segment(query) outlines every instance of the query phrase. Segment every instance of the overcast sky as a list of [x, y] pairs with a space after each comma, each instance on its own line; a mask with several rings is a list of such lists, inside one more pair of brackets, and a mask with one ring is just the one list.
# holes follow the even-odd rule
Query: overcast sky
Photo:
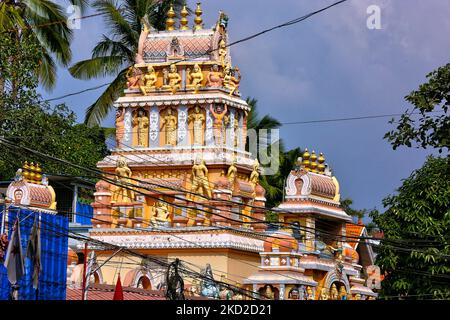
[[[426, 74], [449, 61], [450, 47], [450, 2], [441, 0], [351, 0], [298, 24], [269, 33], [231, 48], [233, 61], [241, 70], [243, 79], [240, 91], [243, 96], [257, 97], [260, 115], [269, 114], [283, 122], [290, 122], [400, 113], [411, 107], [402, 98], [424, 81]], [[329, 164], [340, 182], [342, 196], [354, 198], [356, 208], [382, 208], [381, 199], [395, 191], [413, 170], [420, 167], [430, 151], [404, 148], [394, 151], [382, 136], [392, 128], [388, 118], [282, 126], [280, 133], [288, 148], [305, 147], [324, 153]], [[324, 7], [336, 0], [285, 0], [281, 1], [257, 0], [209, 0], [202, 3], [205, 27], [213, 26], [221, 9], [229, 15], [229, 36], [233, 41]], [[101, 17], [82, 20], [81, 30], [76, 30], [73, 46], [74, 62], [88, 58], [92, 48], [106, 30]], [[87, 81], [75, 80], [62, 68], [58, 74], [59, 83], [53, 93], [43, 92], [46, 99], [108, 82], [109, 78]], [[79, 121], [83, 120], [86, 107], [95, 101], [101, 91], [97, 90], [63, 100], [78, 114]], [[366, 27], [367, 9], [371, 4], [381, 7], [381, 30], [371, 30]], [[104, 122], [105, 126], [113, 126], [113, 114]], [[187, 1], [191, 8], [195, 8], [195, 1]]]

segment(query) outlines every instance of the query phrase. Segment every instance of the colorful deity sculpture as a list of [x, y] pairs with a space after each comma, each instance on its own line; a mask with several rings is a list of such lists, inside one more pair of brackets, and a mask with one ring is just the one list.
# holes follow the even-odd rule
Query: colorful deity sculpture
[[202, 272], [203, 277], [202, 278], [200, 285], [201, 291], [201, 295], [207, 297], [215, 298], [219, 298], [219, 291], [213, 276], [211, 265], [208, 263], [206, 267]]
[[165, 141], [166, 145], [171, 146], [176, 146], [177, 142], [177, 125], [178, 121], [177, 117], [173, 114], [173, 110], [170, 107], [167, 111], [166, 115], [163, 117], [162, 121], [162, 125], [161, 129], [165, 128]]
[[339, 300], [339, 295], [336, 284], [333, 283], [330, 290], [330, 300]]
[[341, 286], [339, 290], [339, 296], [340, 300], [347, 300], [347, 294], [346, 289], [344, 285], [341, 285]]
[[193, 121], [193, 138], [194, 145], [203, 145], [203, 124], [205, 121], [205, 117], [201, 111], [199, 106], [195, 106], [194, 111], [188, 118], [188, 121]]
[[149, 119], [145, 114], [144, 110], [140, 109], [137, 116], [133, 121], [133, 123], [137, 128], [138, 146], [142, 146], [141, 147], [145, 146], [145, 140], [148, 135]]
[[141, 92], [145, 95], [146, 95], [152, 90], [156, 89], [157, 75], [153, 67], [154, 66], [148, 66], [146, 74], [142, 75], [142, 83], [143, 83], [140, 87]]
[[230, 92], [229, 95], [233, 95], [238, 89], [240, 84], [241, 78], [241, 76], [240, 71], [238, 67], [234, 68], [236, 73], [237, 71], [238, 77], [233, 76], [233, 71], [230, 64], [229, 64], [225, 67], [224, 74], [223, 83], [224, 87], [231, 91]]
[[228, 170], [227, 174], [227, 178], [230, 184], [230, 188], [232, 189], [237, 175], [236, 160], [236, 158], [233, 158], [233, 160]]
[[120, 148], [124, 137], [125, 131], [125, 127], [124, 120], [125, 112], [124, 108], [118, 108], [116, 112], [116, 122], [115, 120], [116, 126], [116, 145], [119, 149]]
[[319, 297], [319, 300], [328, 300], [329, 298], [329, 289], [328, 289], [324, 287], [324, 288], [321, 289]]
[[210, 106], [210, 111], [212, 114], [214, 118], [213, 128], [215, 140], [217, 146], [221, 145], [223, 142], [223, 120], [225, 116], [228, 111], [228, 107], [225, 103], [225, 107], [223, 110], [221, 105], [217, 106], [216, 111], [214, 110], [212, 106]]
[[206, 195], [210, 198], [212, 198], [212, 194], [211, 189], [209, 185], [208, 174], [208, 170], [204, 160], [197, 159], [195, 163], [192, 168], [192, 192], [197, 193], [202, 195]]
[[255, 191], [255, 188], [259, 181], [259, 162], [256, 158], [253, 166], [253, 170], [249, 178], [249, 181]]
[[266, 285], [264, 289], [264, 298], [266, 299], [273, 300], [275, 299], [275, 295], [274, 293], [271, 285]]
[[187, 88], [192, 88], [194, 89], [194, 93], [198, 93], [199, 89], [201, 88], [204, 77], [201, 69], [198, 63], [197, 62], [194, 66], [192, 71], [188, 68], [187, 72], [189, 85], [188, 83]]
[[216, 64], [214, 64], [211, 68], [211, 69], [207, 77], [208, 82], [207, 83], [208, 86], [211, 87], [221, 87], [223, 82], [223, 76], [222, 72], [219, 71], [219, 66]]
[[226, 41], [225, 43], [224, 39], [221, 39], [219, 43], [218, 53], [219, 57], [219, 62], [221, 63], [222, 67], [225, 67], [226, 58], [227, 54], [227, 50]]
[[315, 298], [312, 288], [309, 286], [307, 286], [306, 289], [306, 300], [314, 300]]
[[152, 218], [152, 222], [157, 222], [155, 221], [164, 222], [170, 222], [170, 212], [168, 204], [162, 201], [158, 201], [154, 206], [154, 214]]
[[130, 67], [127, 71], [126, 76], [127, 80], [126, 84], [128, 89], [139, 89], [141, 85], [142, 79], [142, 71], [139, 69], [134, 67]]

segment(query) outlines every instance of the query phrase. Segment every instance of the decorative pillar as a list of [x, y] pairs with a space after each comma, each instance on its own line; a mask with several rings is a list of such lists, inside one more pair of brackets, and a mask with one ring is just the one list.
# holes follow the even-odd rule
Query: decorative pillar
[[160, 134], [159, 129], [160, 124], [159, 113], [159, 109], [157, 106], [153, 106], [150, 110], [149, 123], [149, 147], [159, 147], [160, 142], [159, 135]]
[[241, 112], [238, 111], [237, 114], [239, 124], [238, 135], [238, 149], [244, 151], [245, 149], [245, 139], [246, 137], [244, 135], [244, 119], [241, 115]]
[[126, 148], [130, 148], [132, 144], [133, 139], [132, 126], [132, 109], [128, 106], [125, 110], [124, 125], [124, 129], [125, 129], [123, 141], [124, 141], [124, 147]]
[[284, 299], [285, 293], [285, 284], [280, 284], [279, 296], [279, 300], [286, 300]]
[[253, 288], [252, 289], [253, 293], [253, 297], [256, 299], [258, 298], [257, 291], [258, 287], [257, 289], [257, 284], [253, 284]]
[[178, 128], [177, 133], [178, 131], [177, 144], [179, 146], [187, 146], [188, 144], [188, 133], [187, 135], [188, 129], [188, 110], [187, 106], [180, 106], [178, 109]]
[[214, 146], [215, 141], [214, 143], [213, 123], [213, 116], [210, 111], [209, 108], [206, 108], [206, 124], [205, 141], [205, 145], [208, 146]]
[[234, 128], [235, 114], [235, 110], [233, 109], [231, 110], [230, 111], [230, 117], [228, 127], [226, 131], [227, 132], [226, 143], [228, 148], [233, 148], [234, 146], [235, 133]]
[[306, 222], [305, 241], [307, 251], [314, 251], [315, 249], [315, 219], [311, 217], [306, 217]]

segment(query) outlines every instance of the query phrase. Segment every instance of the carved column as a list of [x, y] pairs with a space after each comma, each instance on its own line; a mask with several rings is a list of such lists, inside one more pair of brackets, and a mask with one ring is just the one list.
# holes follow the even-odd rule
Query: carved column
[[150, 108], [149, 122], [149, 147], [159, 147], [159, 139], [160, 141], [159, 134], [160, 134], [159, 129], [160, 124], [159, 113], [159, 108], [156, 106], [154, 106]]
[[[246, 130], [244, 130], [244, 117], [241, 116], [241, 112], [238, 111], [237, 114], [238, 119], [239, 123], [238, 136], [238, 149], [241, 150], [245, 150], [245, 142], [246, 136], [245, 138], [244, 133], [246, 133]], [[246, 124], [245, 125], [246, 127]]]
[[180, 106], [178, 109], [178, 126], [177, 135], [178, 133], [177, 140], [177, 145], [180, 146], [184, 146], [188, 145], [188, 120], [187, 122], [188, 116], [188, 111], [187, 106]]
[[305, 236], [306, 250], [309, 251], [314, 251], [315, 249], [315, 219], [311, 217], [307, 217], [306, 220], [306, 228]]
[[124, 134], [123, 143], [125, 148], [130, 148], [132, 144], [133, 139], [132, 112], [132, 108], [128, 107], [125, 109], [124, 124]]
[[228, 148], [233, 148], [234, 146], [235, 133], [234, 129], [235, 115], [235, 110], [233, 109], [231, 110], [230, 111], [230, 115], [228, 127], [226, 129], [227, 134], [226, 139], [226, 143]]

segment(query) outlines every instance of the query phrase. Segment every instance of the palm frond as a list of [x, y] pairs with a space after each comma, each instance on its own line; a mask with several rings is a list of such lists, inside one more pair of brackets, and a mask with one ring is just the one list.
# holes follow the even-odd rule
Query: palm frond
[[70, 72], [72, 76], [78, 79], [89, 79], [111, 75], [116, 75], [123, 67], [124, 62], [124, 58], [120, 56], [102, 56], [78, 62], [76, 64], [69, 68], [69, 72]]

